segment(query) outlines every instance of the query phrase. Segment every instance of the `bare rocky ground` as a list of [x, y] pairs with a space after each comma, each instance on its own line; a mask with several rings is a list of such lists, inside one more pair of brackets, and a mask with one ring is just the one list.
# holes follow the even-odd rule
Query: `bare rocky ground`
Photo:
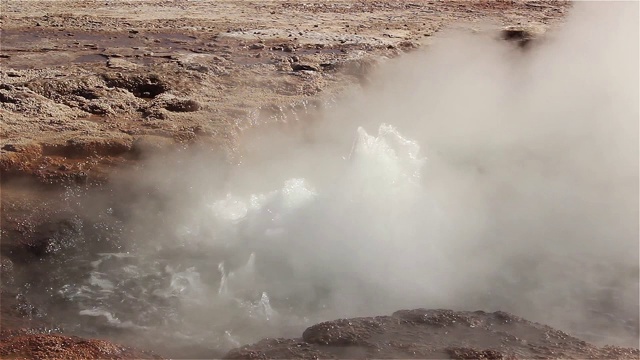
[[292, 120], [296, 111], [311, 111], [320, 101], [337, 97], [349, 85], [365, 81], [367, 72], [381, 59], [394, 57], [423, 44], [438, 30], [461, 21], [473, 22], [492, 21], [499, 25], [542, 29], [562, 19], [569, 6], [564, 2], [545, 1], [527, 2], [503, 2], [307, 1], [216, 1], [183, 2], [150, 0], [142, 1], [7, 1], [2, 2], [2, 39], [0, 53], [0, 169], [4, 179], [23, 174], [32, 175], [47, 182], [103, 180], [113, 167], [134, 159], [144, 150], [198, 143], [233, 152], [243, 129], [262, 122]]
[[[0, 172], [2, 176], [0, 326], [0, 357], [5, 358], [148, 358], [156, 355], [97, 340], [86, 340], [54, 333], [61, 331], [34, 305], [10, 289], [14, 282], [24, 281], [24, 269], [37, 269], [43, 258], [84, 244], [60, 241], [76, 231], [74, 208], [59, 201], [62, 183], [102, 184], [118, 169], [138, 164], [145, 154], [197, 145], [223, 152], [232, 160], [242, 139], [243, 130], [265, 123], [296, 123], [298, 113], [309, 115], [353, 85], [366, 84], [368, 72], [382, 60], [428, 45], [431, 36], [444, 27], [465, 21], [467, 29], [488, 19], [501, 26], [538, 32], [560, 21], [571, 5], [554, 1], [456, 2], [410, 1], [264, 1], [210, 0], [187, 2], [153, 0], [127, 1], [3, 0], [0, 6]], [[390, 316], [334, 321], [310, 327], [299, 339], [270, 339], [229, 352], [229, 358], [333, 358], [337, 357], [422, 358], [639, 358], [638, 350], [609, 347], [598, 348], [556, 330], [502, 313], [465, 313], [415, 310], [398, 312]], [[512, 31], [509, 37], [527, 42], [527, 33]], [[29, 276], [47, 276], [44, 269]]]

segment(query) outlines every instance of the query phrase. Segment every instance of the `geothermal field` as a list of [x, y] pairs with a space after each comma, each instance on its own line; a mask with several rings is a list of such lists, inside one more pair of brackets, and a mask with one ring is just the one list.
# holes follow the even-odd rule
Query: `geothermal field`
[[640, 359], [639, 280], [639, 16], [639, 2], [477, 1], [100, 0], [3, 0], [0, 4], [0, 283], [0, 357], [10, 359], [204, 359], [219, 358], [250, 359], [389, 358], [402, 359]]

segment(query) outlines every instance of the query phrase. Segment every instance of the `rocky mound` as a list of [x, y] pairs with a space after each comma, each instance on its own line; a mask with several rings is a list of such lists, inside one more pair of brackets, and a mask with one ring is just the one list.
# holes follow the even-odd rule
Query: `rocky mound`
[[639, 359], [640, 353], [638, 349], [623, 348], [610, 346], [598, 347], [547, 326], [531, 322], [505, 312], [486, 313], [482, 311], [468, 312], [417, 309], [396, 311], [392, 316], [384, 316], [335, 320], [314, 325], [303, 332], [302, 338], [290, 339], [265, 339], [255, 344], [231, 350], [226, 357], [232, 359], [262, 359], [285, 358], [313, 359], [322, 358], [355, 358], [486, 359], [541, 359], [554, 358], [577, 359]]
[[4, 359], [159, 359], [159, 357], [151, 353], [117, 345], [107, 341], [92, 339], [84, 339], [79, 337], [37, 333], [32, 331], [22, 330], [18, 331], [0, 331], [0, 357]]

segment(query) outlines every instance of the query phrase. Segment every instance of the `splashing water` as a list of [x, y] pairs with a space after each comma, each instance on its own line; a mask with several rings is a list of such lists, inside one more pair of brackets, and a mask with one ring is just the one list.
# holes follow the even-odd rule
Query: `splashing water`
[[[421, 189], [420, 178], [425, 159], [420, 157], [418, 144], [401, 136], [393, 126], [381, 125], [376, 137], [359, 128], [350, 154], [342, 159], [348, 165], [330, 186], [316, 188], [311, 179], [297, 178], [286, 180], [281, 188], [270, 192], [244, 195], [230, 193], [204, 204], [204, 222], [183, 223], [177, 233], [184, 238], [176, 243], [193, 247], [201, 256], [175, 257], [175, 251], [185, 251], [184, 247], [165, 251], [156, 245], [155, 250], [126, 253], [100, 253], [90, 264], [92, 270], [84, 283], [64, 286], [59, 292], [61, 296], [78, 304], [81, 316], [102, 319], [101, 326], [139, 330], [183, 339], [224, 350], [268, 336], [292, 336], [313, 323], [340, 315], [356, 315], [364, 312], [358, 309], [377, 297], [381, 306], [366, 306], [367, 310], [386, 310], [383, 305], [396, 300], [397, 294], [379, 294], [378, 288], [386, 288], [413, 266], [390, 258], [387, 264], [373, 264], [386, 253], [402, 257], [402, 252], [431, 251], [426, 240], [411, 244], [420, 230], [414, 224], [436, 224], [437, 212], [433, 203]], [[379, 283], [366, 282], [372, 276], [362, 276], [362, 270], [377, 273]], [[429, 207], [431, 211], [425, 219], [424, 207]], [[424, 287], [420, 278], [412, 285]], [[410, 294], [404, 293], [404, 299], [411, 299]]]
[[[518, 247], [502, 241], [513, 235], [500, 229], [485, 234], [469, 225], [473, 219], [464, 219], [467, 228], [460, 230], [452, 219], [460, 218], [457, 212], [482, 217], [483, 211], [462, 211], [438, 193], [436, 183], [427, 181], [434, 168], [421, 154], [418, 143], [404, 137], [392, 126], [382, 124], [375, 136], [358, 127], [351, 151], [332, 159], [341, 164], [328, 181], [320, 181], [312, 176], [294, 177], [284, 180], [280, 188], [266, 192], [236, 191], [215, 195], [206, 192], [198, 202], [188, 204], [188, 216], [179, 217], [180, 222], [160, 227], [170, 241], [147, 239], [127, 253], [100, 253], [77, 264], [90, 269], [85, 280], [61, 287], [59, 295], [78, 306], [77, 314], [94, 326], [96, 336], [108, 330], [125, 331], [123, 339], [148, 337], [151, 350], [171, 342], [177, 356], [187, 356], [174, 344], [203, 350], [193, 356], [216, 354], [267, 337], [296, 337], [308, 326], [328, 319], [385, 314], [401, 309], [421, 307], [502, 310], [519, 313], [530, 306], [565, 310], [574, 306], [587, 306], [584, 298], [607, 299], [611, 292], [605, 280], [594, 286], [589, 279], [577, 281], [569, 302], [560, 294], [540, 303], [540, 298], [512, 297], [514, 293], [544, 289], [544, 271], [532, 275], [527, 263], [519, 260]], [[559, 274], [593, 268], [580, 257], [556, 251], [552, 246], [545, 250], [544, 263]], [[500, 262], [491, 252], [499, 253], [508, 260]], [[173, 209], [158, 214], [169, 217], [177, 211]], [[535, 238], [531, 250], [539, 251]], [[178, 210], [186, 211], [182, 202]], [[457, 259], [465, 259], [461, 267]]]

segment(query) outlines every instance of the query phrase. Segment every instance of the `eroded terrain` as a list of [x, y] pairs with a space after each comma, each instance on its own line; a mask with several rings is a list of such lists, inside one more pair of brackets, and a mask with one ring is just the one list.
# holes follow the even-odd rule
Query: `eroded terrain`
[[349, 86], [366, 81], [366, 73], [382, 59], [394, 57], [427, 43], [432, 35], [443, 27], [465, 22], [468, 29], [490, 21], [494, 28], [512, 26], [539, 31], [560, 20], [569, 7], [565, 2], [407, 2], [383, 1], [283, 2], [198, 1], [181, 4], [169, 1], [83, 1], [4, 1], [2, 15], [2, 37], [0, 82], [1, 150], [0, 168], [5, 178], [19, 174], [31, 174], [47, 181], [103, 180], [109, 168], [136, 157], [144, 150], [196, 141], [229, 150], [237, 146], [239, 131], [263, 122], [295, 122], [296, 118], [319, 107], [322, 102], [334, 99]]

